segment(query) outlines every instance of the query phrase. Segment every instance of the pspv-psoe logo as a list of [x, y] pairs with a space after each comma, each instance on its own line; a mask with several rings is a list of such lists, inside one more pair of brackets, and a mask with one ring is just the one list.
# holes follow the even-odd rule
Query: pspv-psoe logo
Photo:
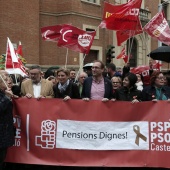
[[41, 134], [40, 136], [36, 136], [35, 139], [35, 144], [36, 146], [40, 146], [41, 148], [50, 149], [54, 149], [55, 145], [56, 135], [56, 122], [54, 121], [49, 120], [45, 120], [41, 122]]

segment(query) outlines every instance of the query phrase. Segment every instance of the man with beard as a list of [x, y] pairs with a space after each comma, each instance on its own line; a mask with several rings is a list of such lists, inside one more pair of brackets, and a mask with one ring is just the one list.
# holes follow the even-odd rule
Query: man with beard
[[114, 63], [109, 63], [107, 66], [107, 75], [108, 73], [107, 77], [111, 80], [111, 78], [116, 76], [117, 77], [122, 77], [122, 75], [118, 72], [116, 71], [116, 67]]

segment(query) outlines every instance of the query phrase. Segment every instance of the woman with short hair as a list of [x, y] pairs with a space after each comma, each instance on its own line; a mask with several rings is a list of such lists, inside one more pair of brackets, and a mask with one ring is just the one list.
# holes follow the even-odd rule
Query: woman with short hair
[[142, 92], [142, 95], [143, 101], [151, 101], [166, 100], [170, 99], [170, 87], [166, 86], [165, 85], [165, 77], [162, 72], [158, 71], [154, 71], [151, 75], [150, 82], [150, 86], [145, 87]]

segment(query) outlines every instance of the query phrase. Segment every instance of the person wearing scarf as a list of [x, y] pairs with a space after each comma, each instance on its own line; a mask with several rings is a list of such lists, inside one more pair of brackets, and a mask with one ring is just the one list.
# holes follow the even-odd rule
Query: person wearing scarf
[[146, 101], [153, 101], [155, 102], [159, 100], [166, 100], [170, 101], [169, 98], [170, 100], [170, 87], [169, 87], [165, 85], [165, 77], [162, 72], [158, 71], [154, 71], [151, 76], [150, 81], [151, 85], [144, 88], [142, 92], [142, 97], [143, 99], [141, 100]]
[[80, 99], [79, 89], [78, 88], [77, 84], [76, 84], [73, 82], [69, 80], [69, 71], [65, 69], [61, 68], [58, 70], [57, 71], [56, 76], [58, 80], [58, 82], [53, 88], [54, 94], [54, 98], [63, 98], [64, 101], [66, 101], [70, 99]]

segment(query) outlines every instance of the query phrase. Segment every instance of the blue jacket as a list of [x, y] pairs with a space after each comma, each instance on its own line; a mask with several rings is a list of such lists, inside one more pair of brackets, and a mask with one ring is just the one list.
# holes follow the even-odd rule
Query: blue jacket
[[[83, 85], [82, 94], [82, 98], [91, 98], [91, 89], [93, 78], [91, 77], [89, 77], [85, 79]], [[105, 89], [104, 98], [108, 98], [109, 99], [113, 98], [113, 89], [112, 84], [110, 80], [108, 78], [104, 77], [104, 85]]]

